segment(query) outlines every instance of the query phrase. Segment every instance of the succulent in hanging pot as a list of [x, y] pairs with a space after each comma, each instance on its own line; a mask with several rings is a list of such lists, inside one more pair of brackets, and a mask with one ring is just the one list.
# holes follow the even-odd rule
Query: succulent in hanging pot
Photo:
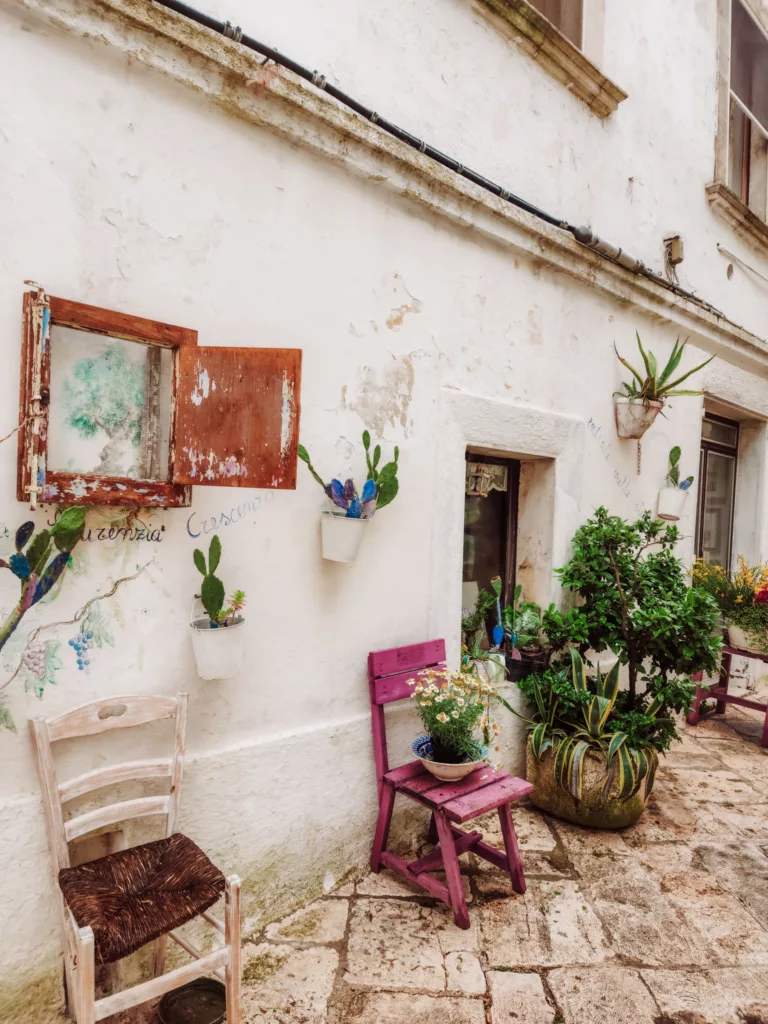
[[[214, 535], [210, 542], [207, 562], [202, 550], [195, 549], [193, 553], [194, 564], [203, 577], [199, 597], [195, 598], [190, 624], [192, 632], [193, 647], [199, 675], [204, 679], [226, 679], [235, 676], [241, 668], [244, 650], [245, 630], [245, 620], [242, 614], [246, 595], [242, 590], [236, 590], [226, 600], [224, 584], [215, 574], [221, 558], [221, 543], [218, 535]], [[195, 610], [198, 599], [202, 604], [207, 617], [197, 617]]]
[[362, 436], [366, 456], [367, 476], [362, 489], [358, 490], [352, 477], [343, 482], [335, 477], [327, 485], [312, 464], [306, 448], [302, 445], [298, 445], [298, 456], [307, 466], [311, 474], [333, 504], [335, 508], [321, 512], [323, 557], [329, 560], [347, 562], [355, 561], [361, 545], [365, 527], [376, 511], [391, 503], [399, 491], [399, 482], [397, 476], [399, 464], [399, 448], [395, 446], [393, 459], [380, 467], [381, 447], [378, 443], [371, 455], [371, 434], [366, 430]]
[[712, 357], [678, 377], [672, 379], [680, 364], [687, 342], [680, 343], [678, 337], [666, 365], [660, 373], [656, 358], [650, 350], [646, 352], [636, 331], [637, 342], [644, 366], [644, 375], [637, 371], [627, 360], [622, 357], [614, 342], [614, 349], [619, 360], [632, 374], [631, 381], [623, 383], [620, 391], [614, 393], [617, 431], [619, 437], [639, 439], [653, 423], [669, 397], [701, 395], [702, 391], [682, 389], [678, 386], [694, 373], [702, 369], [711, 361]]
[[680, 481], [680, 472], [679, 465], [681, 454], [680, 446], [675, 446], [670, 451], [669, 456], [670, 464], [667, 476], [667, 484], [659, 491], [657, 507], [657, 518], [672, 521], [680, 520], [689, 491], [694, 479], [692, 475]]

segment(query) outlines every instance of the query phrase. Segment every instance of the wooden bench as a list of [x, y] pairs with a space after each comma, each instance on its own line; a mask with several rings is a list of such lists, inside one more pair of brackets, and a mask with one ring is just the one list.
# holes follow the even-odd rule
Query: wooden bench
[[768, 703], [755, 700], [729, 693], [729, 687], [732, 658], [738, 656], [768, 664], [768, 655], [747, 651], [724, 644], [722, 650], [722, 660], [720, 670], [720, 681], [719, 685], [708, 688], [701, 685], [703, 673], [695, 674], [691, 680], [697, 683], [695, 699], [687, 720], [690, 725], [698, 724], [700, 717], [700, 704], [708, 698], [715, 698], [717, 702], [716, 713], [724, 714], [726, 702], [763, 712], [765, 716], [761, 742], [761, 747], [768, 747]]

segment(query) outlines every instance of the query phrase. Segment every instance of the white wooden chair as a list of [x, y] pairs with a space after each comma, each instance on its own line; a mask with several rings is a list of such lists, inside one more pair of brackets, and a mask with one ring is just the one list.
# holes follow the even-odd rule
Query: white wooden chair
[[[78, 1024], [90, 1024], [150, 1000], [202, 976], [216, 976], [226, 984], [227, 1024], [241, 1024], [240, 995], [240, 880], [235, 874], [226, 879], [191, 841], [175, 832], [179, 814], [188, 694], [181, 693], [175, 698], [141, 695], [111, 698], [86, 704], [56, 717], [31, 721], [46, 814], [47, 827], [60, 898], [68, 1004]], [[130, 761], [93, 770], [61, 782], [57, 780], [52, 743], [137, 726], [165, 719], [175, 719], [175, 749], [172, 757]], [[68, 843], [108, 825], [149, 815], [167, 816], [166, 839], [116, 852], [72, 869]], [[95, 964], [119, 960], [147, 942], [147, 933], [154, 942], [154, 979], [98, 1000], [95, 994]], [[104, 787], [140, 779], [169, 779], [169, 795], [122, 800], [65, 819], [64, 804]], [[224, 935], [224, 946], [205, 956], [174, 929], [198, 916]], [[164, 975], [166, 944], [169, 936], [193, 958], [193, 962]], [[173, 862], [178, 850], [193, 860], [198, 873], [185, 891], [185, 865]], [[218, 920], [207, 910], [225, 892], [224, 923]], [[169, 885], [161, 892], [157, 879], [153, 890], [151, 871], [160, 864]], [[135, 930], [128, 938], [120, 925], [121, 919], [120, 907]], [[175, 923], [158, 934], [162, 918], [175, 917]]]

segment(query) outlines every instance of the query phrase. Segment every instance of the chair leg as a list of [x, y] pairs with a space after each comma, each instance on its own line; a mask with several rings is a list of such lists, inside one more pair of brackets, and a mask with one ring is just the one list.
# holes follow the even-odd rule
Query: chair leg
[[77, 1024], [95, 1024], [95, 954], [93, 930], [89, 927], [79, 929], [76, 938], [76, 962], [74, 976], [76, 991]]
[[240, 913], [240, 895], [241, 881], [237, 875], [228, 876], [225, 894], [225, 941], [230, 954], [225, 973], [226, 995], [226, 1024], [241, 1024], [241, 936]]
[[697, 684], [693, 703], [687, 719], [688, 725], [697, 725], [700, 717], [700, 705], [705, 696], [705, 691], [701, 684], [703, 677], [703, 673], [697, 673], [691, 677], [693, 682]]
[[386, 848], [393, 810], [395, 797], [395, 789], [391, 784], [384, 783], [381, 795], [379, 812], [371, 855], [370, 865], [373, 872], [378, 873], [381, 868], [381, 854]]
[[[720, 682], [723, 689], [727, 694], [729, 687], [732, 657], [727, 651], [722, 657], [720, 673]], [[716, 704], [716, 714], [724, 714], [726, 710], [726, 701], [718, 700]]]
[[427, 842], [434, 845], [438, 844], [438, 836], [434, 811], [430, 818], [430, 822], [427, 837]]
[[513, 890], [520, 894], [524, 894], [526, 890], [526, 884], [515, 831], [509, 804], [504, 804], [498, 808], [501, 829], [504, 841], [509, 873]]
[[435, 820], [443, 861], [448, 889], [455, 922], [459, 927], [467, 930], [470, 926], [469, 916], [465, 899], [455, 842], [450, 823], [447, 819], [443, 811], [439, 810], [435, 813]]
[[768, 747], [768, 707], [766, 711], [763, 730], [761, 740], [761, 746], [765, 748]]
[[165, 971], [165, 965], [168, 936], [163, 936], [155, 940], [153, 959], [153, 977], [160, 977]]

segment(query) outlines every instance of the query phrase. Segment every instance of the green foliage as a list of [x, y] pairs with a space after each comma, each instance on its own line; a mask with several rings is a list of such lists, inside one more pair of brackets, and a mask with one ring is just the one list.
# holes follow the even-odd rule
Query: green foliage
[[396, 496], [399, 489], [399, 483], [397, 476], [399, 457], [399, 448], [395, 445], [393, 460], [378, 469], [381, 453], [380, 445], [376, 445], [372, 459], [370, 453], [371, 440], [369, 431], [365, 430], [362, 436], [365, 451], [368, 474], [367, 478], [373, 480], [376, 485], [376, 509], [387, 506]]
[[743, 556], [739, 554], [737, 571], [729, 572], [722, 566], [706, 563], [698, 558], [691, 573], [694, 585], [706, 591], [716, 602], [727, 624], [737, 626], [745, 631], [750, 645], [760, 651], [768, 654], [768, 563], [750, 566]]
[[680, 343], [678, 338], [665, 368], [659, 373], [657, 361], [653, 353], [644, 349], [639, 335], [636, 331], [637, 342], [644, 366], [644, 373], [640, 373], [625, 359], [620, 355], [614, 343], [614, 348], [619, 361], [633, 373], [630, 382], [622, 384], [622, 390], [615, 393], [632, 401], [641, 400], [646, 404], [651, 401], [663, 401], [669, 397], [677, 396], [700, 395], [700, 391], [680, 390], [678, 386], [694, 373], [705, 367], [714, 357], [708, 359], [675, 379], [671, 379], [680, 364], [687, 342]]
[[200, 594], [201, 600], [213, 626], [226, 626], [233, 623], [245, 604], [245, 592], [238, 590], [234, 592], [226, 608], [224, 583], [214, 573], [220, 562], [222, 549], [219, 536], [215, 534], [210, 541], [207, 564], [202, 551], [195, 549], [193, 553], [194, 564], [203, 577]]
[[541, 648], [541, 609], [539, 605], [530, 601], [522, 601], [521, 596], [522, 588], [520, 584], [515, 587], [512, 603], [502, 610], [502, 623], [506, 639], [510, 646], [522, 649]]
[[[676, 526], [664, 526], [647, 511], [635, 523], [629, 523], [601, 508], [575, 533], [572, 560], [557, 572], [564, 587], [579, 594], [585, 603], [580, 607], [586, 619], [586, 644], [596, 651], [613, 650], [628, 667], [631, 703], [636, 697], [638, 676], [644, 663], [647, 668], [646, 680], [652, 690], [665, 687], [669, 677], [687, 676], [697, 671], [713, 672], [717, 666], [721, 644], [717, 632], [718, 611], [713, 598], [702, 589], [688, 587], [683, 567], [671, 550], [679, 537]], [[686, 682], [692, 695], [693, 687]]]
[[94, 437], [100, 429], [110, 438], [125, 437], [136, 447], [140, 443], [145, 392], [145, 369], [141, 364], [128, 361], [119, 342], [110, 346], [99, 357], [83, 359], [76, 364], [73, 377], [64, 381], [64, 398], [68, 413], [68, 423], [84, 438]]

